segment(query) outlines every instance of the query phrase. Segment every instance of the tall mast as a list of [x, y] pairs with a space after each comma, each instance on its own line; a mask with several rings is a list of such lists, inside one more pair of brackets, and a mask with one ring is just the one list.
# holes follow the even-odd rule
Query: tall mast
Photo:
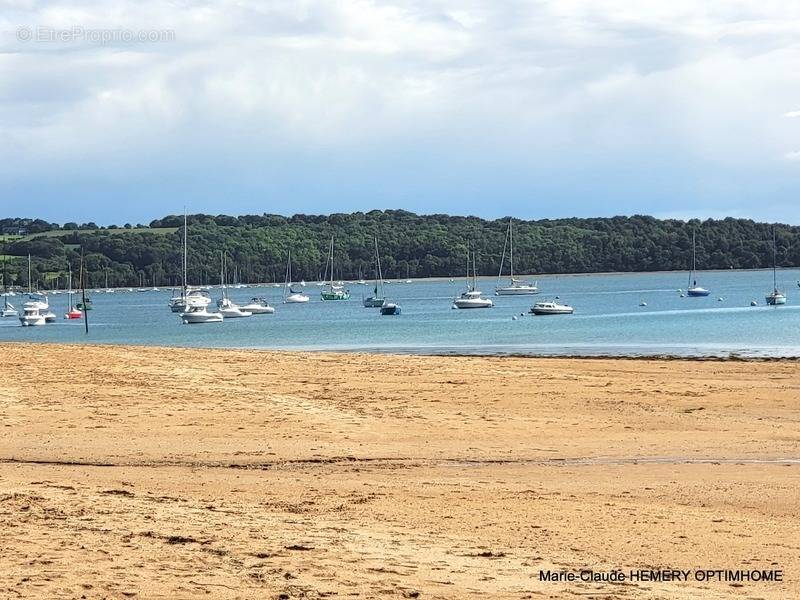
[[509, 230], [510, 252], [510, 273], [512, 284], [513, 284], [514, 276], [513, 265], [514, 265], [513, 258], [514, 260], [513, 249], [513, 230], [512, 223], [513, 219], [509, 218]]
[[287, 294], [287, 289], [291, 283], [291, 251], [289, 248], [288, 252], [287, 265], [285, 275], [285, 282], [284, 284], [283, 297], [285, 301]]
[[331, 239], [330, 252], [330, 262], [331, 260], [330, 275], [331, 279], [330, 282], [331, 288], [333, 288], [334, 282], [334, 238], [332, 235]]
[[696, 234], [693, 230], [692, 243], [692, 266], [689, 274], [689, 278], [688, 287], [691, 288], [692, 286], [692, 279], [695, 268], [695, 262], [696, 258], [695, 249], [695, 238]]
[[184, 207], [184, 226], [183, 249], [183, 293], [185, 297], [187, 290], [188, 251], [188, 229], [186, 207]]
[[465, 281], [467, 292], [470, 288], [469, 283], [469, 275], [470, 253], [470, 245], [468, 240], [467, 244], [466, 267], [465, 277]]
[[477, 289], [477, 278], [476, 265], [475, 263], [476, 259], [475, 257], [476, 253], [473, 249], [472, 258], [473, 256], [473, 290]]
[[32, 279], [31, 260], [31, 256], [29, 252], [28, 254], [28, 293], [30, 294], [32, 291]]
[[777, 291], [776, 272], [777, 253], [775, 233], [775, 228], [773, 225], [773, 232], [772, 230], [773, 236], [773, 286], [775, 291]]
[[379, 253], [377, 240], [377, 236], [375, 236], [374, 239], [376, 259], [377, 269], [376, 294], [377, 294], [378, 282], [380, 282], [380, 290], [381, 296], [379, 297], [384, 297], [384, 287]]
[[6, 310], [8, 307], [8, 291], [6, 277], [6, 269], [7, 257], [3, 252], [3, 276], [2, 274], [3, 282], [4, 302]]

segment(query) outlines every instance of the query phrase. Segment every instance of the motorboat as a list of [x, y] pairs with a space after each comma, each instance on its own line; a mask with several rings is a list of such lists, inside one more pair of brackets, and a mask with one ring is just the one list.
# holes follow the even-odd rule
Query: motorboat
[[572, 306], [560, 304], [556, 302], [544, 301], [544, 302], [536, 302], [530, 310], [530, 313], [536, 315], [549, 315], [572, 314], [574, 313], [574, 309]]
[[513, 229], [512, 225], [512, 221], [510, 218], [505, 243], [509, 246], [509, 269], [510, 283], [507, 285], [500, 285], [500, 279], [502, 276], [506, 249], [504, 245], [498, 277], [498, 283], [494, 293], [498, 296], [515, 295], [533, 295], [538, 294], [539, 290], [535, 282], [533, 283], [521, 280], [514, 277]]
[[183, 324], [196, 324], [207, 323], [222, 322], [224, 318], [222, 312], [209, 312], [206, 305], [197, 305], [193, 306], [189, 306], [186, 311], [180, 314]]
[[386, 316], [401, 315], [401, 308], [398, 304], [386, 301], [383, 304], [380, 309], [380, 314]]
[[275, 308], [269, 305], [269, 304], [264, 298], [258, 297], [253, 297], [248, 304], [241, 306], [241, 310], [255, 314], [274, 314]]
[[26, 303], [23, 307], [23, 314], [18, 317], [22, 326], [34, 326], [45, 325], [46, 321], [44, 316], [40, 312], [39, 308], [31, 303]]
[[181, 296], [172, 297], [168, 303], [172, 312], [177, 313], [186, 312], [189, 307], [207, 307], [212, 301], [210, 294], [205, 290], [195, 289], [193, 290], [188, 290], [184, 295], [183, 291]]
[[246, 311], [234, 303], [229, 298], [224, 298], [218, 302], [219, 313], [225, 318], [234, 318], [251, 317], [254, 313]]

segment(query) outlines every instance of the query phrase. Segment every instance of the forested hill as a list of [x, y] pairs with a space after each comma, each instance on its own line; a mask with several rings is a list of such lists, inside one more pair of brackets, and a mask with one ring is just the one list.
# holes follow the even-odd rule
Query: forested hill
[[[366, 213], [315, 215], [210, 216], [189, 215], [189, 280], [194, 283], [216, 283], [219, 278], [220, 252], [226, 250], [241, 282], [283, 281], [287, 250], [292, 250], [295, 279], [316, 280], [324, 269], [331, 235], [335, 236], [337, 278], [354, 279], [362, 272], [367, 279], [372, 275], [373, 236], [377, 234], [385, 277], [460, 276], [464, 272], [467, 241], [477, 250], [477, 270], [484, 275], [497, 275], [509, 219], [488, 221], [478, 218], [377, 210]], [[645, 216], [627, 217], [514, 221], [515, 272], [534, 274], [621, 271], [684, 270], [691, 262], [691, 232], [696, 231], [698, 268], [713, 269], [770, 267], [772, 263], [772, 225], [741, 219], [695, 221], [661, 220]], [[56, 275], [63, 287], [68, 262], [77, 273], [81, 245], [84, 249], [90, 287], [104, 286], [107, 271], [109, 286], [136, 286], [143, 277], [147, 285], [165, 286], [179, 281], [183, 215], [164, 217], [147, 225], [99, 228], [93, 224], [68, 223], [62, 226], [34, 219], [0, 219], [0, 229], [8, 262], [9, 282], [27, 285], [27, 254], [33, 256], [33, 280], [43, 287], [56, 286]], [[800, 266], [800, 226], [776, 225], [779, 266]]]

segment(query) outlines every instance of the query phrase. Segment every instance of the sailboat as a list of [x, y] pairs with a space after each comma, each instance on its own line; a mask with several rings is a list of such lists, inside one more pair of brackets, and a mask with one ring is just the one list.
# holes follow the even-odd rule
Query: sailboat
[[689, 275], [689, 286], [687, 290], [687, 295], [690, 297], [704, 297], [709, 295], [710, 291], [698, 285], [696, 279], [694, 279], [694, 274], [696, 270], [696, 237], [695, 232], [693, 232], [692, 241], [692, 268]]
[[484, 308], [490, 308], [494, 306], [492, 300], [481, 296], [482, 292], [477, 289], [477, 274], [475, 264], [475, 251], [472, 252], [472, 269], [473, 273], [471, 286], [470, 283], [470, 252], [468, 247], [467, 252], [466, 291], [453, 301], [453, 308], [461, 309]]
[[328, 263], [330, 263], [330, 280], [328, 284], [328, 289], [321, 292], [321, 296], [323, 301], [347, 300], [350, 298], [350, 294], [349, 290], [345, 290], [342, 283], [336, 284], [334, 282], [334, 239], [332, 235], [330, 246], [329, 258], [326, 264], [326, 273], [327, 275]]
[[66, 319], [79, 319], [83, 316], [83, 312], [79, 310], [73, 305], [72, 298], [73, 294], [72, 285], [72, 278], [71, 265], [68, 269], [68, 282], [69, 280], [67, 295], [68, 293], [68, 308], [67, 312], [64, 317]]
[[505, 244], [504, 246], [495, 294], [499, 296], [504, 295], [535, 295], [539, 291], [536, 283], [532, 283], [514, 278], [513, 228], [511, 219], [510, 218], [506, 235], [506, 242], [509, 247], [510, 284], [506, 286], [500, 286], [500, 280], [502, 276], [505, 254]]
[[773, 250], [773, 291], [765, 296], [766, 304], [773, 306], [784, 305], [787, 301], [787, 296], [778, 289], [777, 284], [776, 267], [777, 269], [777, 249], [775, 237], [775, 229], [773, 226], [773, 238], [772, 242]]
[[253, 313], [242, 309], [229, 298], [227, 294], [225, 253], [221, 253], [221, 281], [222, 297], [218, 300], [217, 305], [221, 314], [224, 318], [234, 318], [251, 317]]
[[[382, 307], [385, 301], [385, 295], [383, 291], [383, 279], [377, 240], [377, 236], [374, 237], [375, 255], [375, 279], [374, 292], [372, 296], [363, 299], [363, 306], [369, 308], [378, 308]], [[379, 285], [380, 287], [380, 295], [379, 292]]]
[[4, 253], [3, 258], [3, 294], [4, 304], [3, 308], [0, 312], [0, 317], [14, 317], [18, 316], [18, 312], [12, 304], [8, 302], [9, 293], [6, 278], [6, 263], [7, 259]]
[[289, 249], [288, 253], [283, 295], [283, 303], [305, 303], [310, 301], [310, 297], [300, 292], [292, 289], [292, 277], [291, 256], [291, 252]]
[[182, 245], [183, 249], [182, 264], [182, 284], [180, 295], [172, 297], [169, 302], [169, 307], [173, 313], [185, 313], [191, 308], [205, 308], [213, 301], [207, 291], [199, 289], [190, 289], [188, 282], [188, 227], [186, 209], [184, 212], [184, 227]]

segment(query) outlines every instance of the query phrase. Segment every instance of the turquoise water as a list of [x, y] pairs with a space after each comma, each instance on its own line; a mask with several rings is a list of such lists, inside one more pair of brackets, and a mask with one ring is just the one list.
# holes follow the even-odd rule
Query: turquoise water
[[[727, 356], [800, 357], [800, 270], [779, 271], [779, 285], [788, 295], [787, 306], [765, 307], [764, 296], [771, 288], [772, 271], [701, 272], [697, 282], [713, 292], [707, 298], [681, 298], [677, 290], [688, 286], [686, 273], [615, 274], [538, 277], [541, 294], [531, 297], [493, 297], [495, 308], [479, 310], [452, 310], [452, 299], [463, 290], [463, 280], [421, 280], [408, 284], [395, 282], [385, 288], [390, 299], [402, 305], [402, 316], [381, 316], [378, 310], [362, 308], [361, 297], [371, 292], [371, 286], [348, 285], [353, 296], [347, 302], [321, 302], [318, 288], [311, 284], [304, 289], [313, 301], [303, 305], [281, 305], [281, 289], [270, 287], [230, 290], [233, 300], [244, 304], [252, 295], [266, 296], [276, 308], [275, 315], [261, 315], [214, 324], [186, 326], [166, 307], [171, 291], [93, 293], [94, 310], [90, 312], [90, 334], [85, 336], [82, 321], [63, 321], [67, 300], [65, 295], [51, 296], [51, 307], [60, 321], [42, 327], [22, 328], [16, 318], [0, 319], [0, 341], [83, 342], [100, 343], [243, 348], [386, 351], [428, 353], [557, 355], [682, 356]], [[575, 307], [575, 315], [543, 317], [522, 316], [536, 299], [551, 299], [556, 296]], [[487, 296], [493, 292], [496, 279], [484, 278], [479, 286]], [[18, 296], [10, 300], [19, 306], [23, 298]], [[760, 306], [750, 307], [750, 301], [755, 299]]]

